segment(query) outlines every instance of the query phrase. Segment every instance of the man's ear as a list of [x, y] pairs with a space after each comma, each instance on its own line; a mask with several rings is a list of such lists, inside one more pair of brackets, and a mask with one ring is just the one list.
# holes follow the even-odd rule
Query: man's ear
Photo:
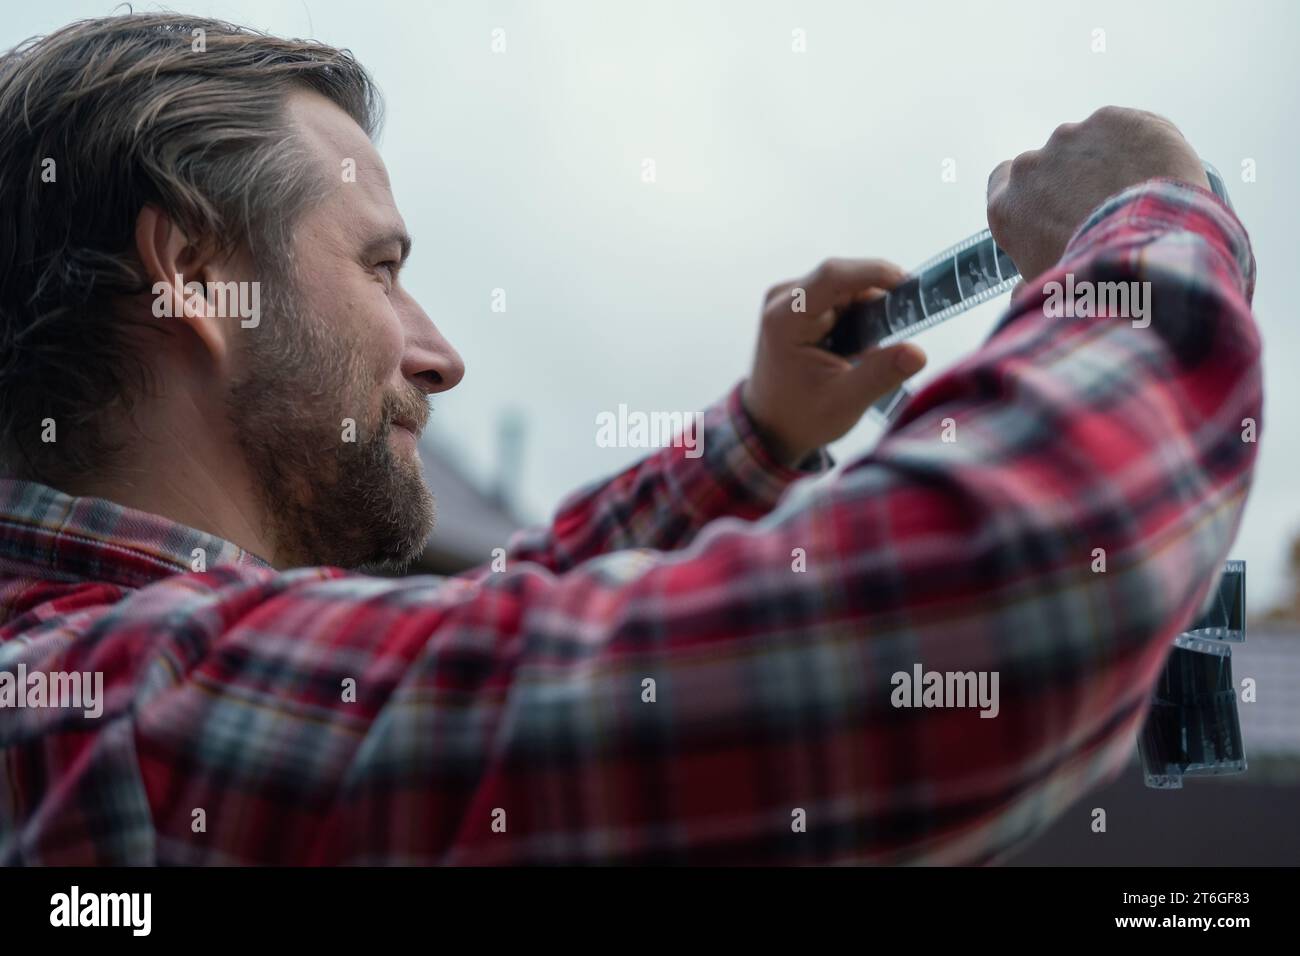
[[211, 251], [193, 242], [165, 211], [153, 204], [146, 204], [138, 214], [135, 232], [136, 251], [145, 273], [152, 298], [154, 315], [187, 325], [207, 350], [218, 368], [224, 368], [228, 354], [226, 319], [217, 316], [207, 297], [208, 281], [221, 281], [214, 273], [218, 265]]

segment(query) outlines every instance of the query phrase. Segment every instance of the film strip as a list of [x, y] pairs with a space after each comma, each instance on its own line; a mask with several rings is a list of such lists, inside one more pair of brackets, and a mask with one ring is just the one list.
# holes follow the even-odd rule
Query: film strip
[[1246, 639], [1246, 608], [1245, 561], [1227, 561], [1202, 615], [1178, 637], [1157, 683], [1150, 712], [1138, 736], [1138, 751], [1147, 787], [1159, 789], [1181, 789], [1184, 776], [1217, 775], [1245, 772], [1247, 766], [1231, 664], [1231, 646]]
[[995, 244], [990, 232], [986, 229], [924, 262], [910, 277], [882, 297], [851, 305], [843, 310], [835, 325], [819, 345], [839, 355], [850, 356], [874, 345], [888, 345], [907, 338], [1011, 290], [1019, 278], [1019, 272], [1008, 255]]
[[[823, 348], [847, 358], [873, 346], [899, 342], [1012, 290], [1021, 277], [1011, 258], [996, 243], [987, 228], [922, 263], [906, 280], [881, 297], [844, 307], [830, 333], [818, 344]], [[887, 422], [893, 419], [911, 393], [904, 387], [881, 398], [872, 407], [873, 415]], [[1212, 192], [1231, 208], [1225, 182], [1215, 167], [1202, 161]]]

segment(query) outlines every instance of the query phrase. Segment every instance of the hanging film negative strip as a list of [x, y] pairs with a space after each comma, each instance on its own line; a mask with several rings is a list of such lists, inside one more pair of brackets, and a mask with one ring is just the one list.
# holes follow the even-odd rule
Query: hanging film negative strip
[[1239, 560], [1227, 561], [1200, 617], [1174, 639], [1174, 646], [1157, 683], [1150, 711], [1138, 736], [1138, 751], [1146, 786], [1157, 789], [1181, 789], [1184, 777], [1241, 773], [1248, 769], [1231, 666], [1232, 646], [1246, 639], [1246, 563]]
[[[888, 345], [904, 340], [1012, 290], [1021, 277], [1013, 261], [996, 243], [987, 228], [924, 262], [903, 282], [881, 297], [845, 307], [830, 332], [818, 345], [847, 358], [875, 345]], [[893, 419], [910, 393], [903, 387], [879, 399], [871, 411], [886, 422]], [[1231, 207], [1223, 178], [1211, 164], [1202, 162], [1213, 193]]]
[[1179, 789], [1185, 776], [1219, 775], [1245, 772], [1247, 767], [1228, 645], [1207, 641], [1204, 648], [1195, 651], [1176, 643], [1159, 678], [1150, 711], [1138, 737], [1138, 750], [1146, 786], [1155, 789]]

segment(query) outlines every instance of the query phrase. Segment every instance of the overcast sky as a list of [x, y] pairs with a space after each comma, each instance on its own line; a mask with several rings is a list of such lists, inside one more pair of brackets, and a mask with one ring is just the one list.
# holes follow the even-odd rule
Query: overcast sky
[[[1300, 5], [1293, 2], [896, 2], [568, 2], [253, 0], [164, 6], [351, 48], [375, 76], [387, 99], [388, 120], [380, 145], [415, 245], [405, 282], [468, 361], [464, 384], [435, 403], [434, 425], [449, 454], [480, 480], [492, 476], [497, 421], [517, 408], [528, 426], [519, 494], [527, 517], [544, 518], [569, 489], [631, 462], [640, 452], [595, 446], [595, 416], [622, 403], [644, 410], [693, 410], [709, 404], [747, 372], [762, 291], [832, 255], [882, 255], [909, 267], [983, 227], [985, 177], [998, 161], [1042, 144], [1054, 127], [1108, 103], [1143, 107], [1173, 118], [1200, 153], [1224, 172], [1237, 210], [1252, 235], [1260, 272], [1255, 307], [1265, 340], [1266, 416], [1255, 488], [1233, 556], [1249, 560], [1251, 600], [1256, 611], [1281, 595], [1288, 538], [1300, 528], [1299, 336], [1294, 301], [1300, 245], [1296, 236]], [[47, 2], [7, 6], [0, 42], [5, 47], [73, 20], [112, 12], [111, 2]], [[920, 336], [934, 373], [980, 343], [1004, 303], [999, 299]], [[832, 450], [842, 459], [871, 446], [878, 429], [866, 421]], [[490, 309], [495, 288], [506, 290], [506, 313]], [[1245, 158], [1256, 163], [1257, 182], [1240, 181]], [[956, 182], [941, 181], [942, 162], [956, 160]], [[505, 53], [492, 53], [493, 29], [504, 29]], [[644, 159], [654, 159], [657, 182], [642, 182]], [[792, 52], [794, 30], [806, 31], [806, 53]], [[1105, 52], [1093, 52], [1097, 29], [1104, 30]]]

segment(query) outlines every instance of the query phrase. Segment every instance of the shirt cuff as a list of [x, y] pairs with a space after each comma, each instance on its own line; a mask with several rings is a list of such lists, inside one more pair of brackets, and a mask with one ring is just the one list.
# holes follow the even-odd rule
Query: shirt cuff
[[1204, 238], [1229, 263], [1240, 290], [1248, 302], [1252, 299], [1255, 285], [1256, 265], [1247, 232], [1231, 208], [1211, 191], [1186, 181], [1169, 178], [1156, 178], [1129, 188], [1106, 200], [1090, 214], [1068, 243], [1061, 264], [1088, 255], [1108, 244], [1121, 232], [1130, 241], [1134, 232], [1166, 232], [1180, 230], [1193, 232]]
[[824, 448], [812, 452], [794, 468], [777, 461], [766, 445], [741, 401], [743, 382], [733, 387], [729, 393], [705, 412], [703, 449], [708, 472], [729, 498], [750, 505], [756, 513], [765, 513], [775, 507], [787, 489], [801, 479], [826, 472], [834, 466], [834, 460]]

